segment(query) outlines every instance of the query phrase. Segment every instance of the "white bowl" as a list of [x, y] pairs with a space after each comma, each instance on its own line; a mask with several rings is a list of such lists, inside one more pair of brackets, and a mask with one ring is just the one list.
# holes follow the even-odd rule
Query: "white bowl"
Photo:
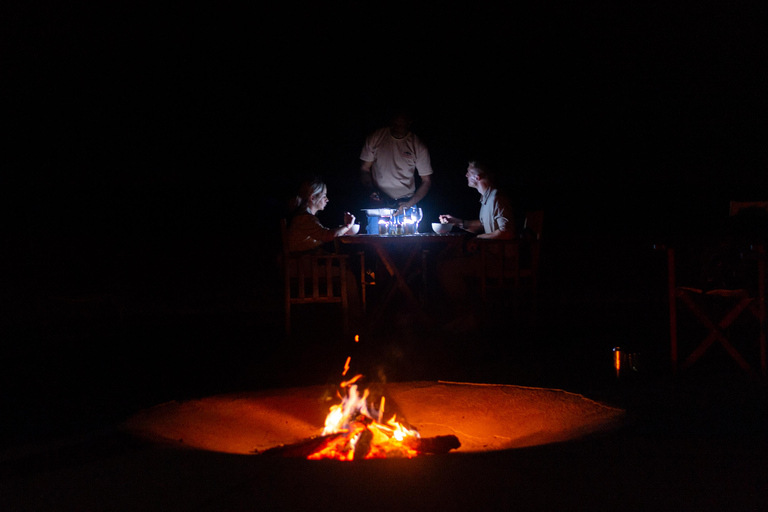
[[360, 229], [360, 224], [353, 224], [351, 228], [349, 229], [348, 234], [354, 235], [358, 234], [358, 233]]
[[435, 233], [440, 234], [445, 234], [450, 232], [453, 226], [449, 223], [443, 224], [438, 222], [436, 223], [432, 223], [432, 228]]

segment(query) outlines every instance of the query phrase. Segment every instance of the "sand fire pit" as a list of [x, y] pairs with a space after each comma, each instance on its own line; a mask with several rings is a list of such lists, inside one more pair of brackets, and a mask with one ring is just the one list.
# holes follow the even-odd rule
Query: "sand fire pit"
[[[440, 382], [404, 382], [369, 386], [386, 397], [388, 408], [404, 418], [425, 437], [454, 435], [462, 443], [457, 452], [480, 452], [532, 446], [570, 440], [616, 427], [624, 417], [624, 411], [591, 400], [580, 395], [560, 390], [503, 385]], [[140, 412], [129, 419], [125, 425], [128, 431], [142, 438], [179, 447], [240, 454], [254, 454], [282, 445], [289, 445], [319, 435], [330, 406], [337, 402], [335, 386], [314, 386], [278, 390], [221, 395], [182, 402], [168, 402]]]

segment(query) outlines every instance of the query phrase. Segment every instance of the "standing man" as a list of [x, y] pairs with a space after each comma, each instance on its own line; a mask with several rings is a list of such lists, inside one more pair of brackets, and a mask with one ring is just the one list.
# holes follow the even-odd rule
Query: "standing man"
[[[388, 126], [375, 131], [366, 140], [360, 156], [361, 162], [361, 181], [369, 195], [371, 208], [398, 208], [398, 215], [415, 205], [428, 194], [431, 184], [432, 171], [428, 149], [411, 130], [412, 120], [408, 114], [402, 111], [394, 116]], [[418, 171], [421, 182], [417, 189], [415, 176]]]

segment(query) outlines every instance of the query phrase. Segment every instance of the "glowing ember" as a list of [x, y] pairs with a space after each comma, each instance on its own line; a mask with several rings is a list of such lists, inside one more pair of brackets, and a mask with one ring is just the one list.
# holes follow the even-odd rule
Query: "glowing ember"
[[[321, 436], [328, 441], [307, 457], [312, 460], [323, 459], [349, 460], [397, 457], [411, 458], [419, 455], [418, 443], [420, 439], [418, 431], [398, 422], [395, 415], [383, 424], [385, 400], [383, 396], [378, 410], [368, 405], [369, 391], [365, 390], [360, 394], [356, 383], [363, 375], [357, 375], [351, 379], [341, 383], [341, 389], [347, 388], [346, 396], [340, 396], [342, 402], [331, 407]], [[347, 374], [350, 358], [346, 359], [343, 375]]]

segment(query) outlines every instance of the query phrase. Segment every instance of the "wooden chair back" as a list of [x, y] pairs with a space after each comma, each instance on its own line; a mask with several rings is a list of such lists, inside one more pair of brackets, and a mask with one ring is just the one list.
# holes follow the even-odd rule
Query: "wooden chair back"
[[[756, 377], [757, 373], [743, 355], [748, 354], [735, 344], [742, 340], [730, 337], [729, 327], [741, 317], [742, 313], [751, 312], [757, 320], [758, 326], [757, 340], [759, 347], [760, 370], [763, 377], [768, 376], [768, 364], [766, 356], [766, 339], [765, 322], [766, 318], [765, 299], [765, 250], [760, 246], [755, 257], [758, 268], [758, 292], [756, 296], [751, 294], [745, 289], [718, 289], [708, 290], [680, 285], [677, 281], [676, 274], [677, 267], [676, 250], [672, 247], [667, 248], [669, 325], [670, 331], [670, 358], [673, 373], [691, 366], [698, 360], [714, 345], [719, 345], [748, 374]], [[690, 345], [684, 350], [680, 342], [680, 314], [678, 304], [682, 305], [707, 331], [706, 337], [697, 344]], [[682, 351], [688, 354], [681, 364], [677, 361]]]
[[[766, 331], [765, 280], [766, 254], [763, 244], [755, 244], [753, 251], [741, 254], [741, 262], [744, 266], [753, 265], [757, 267], [757, 272], [743, 272], [744, 278], [754, 275], [756, 283], [751, 283], [751, 277], [744, 282], [740, 279], [736, 281], [740, 286], [730, 286], [723, 279], [715, 282], [726, 286], [709, 288], [710, 280], [700, 280], [692, 286], [681, 283], [676, 271], [690, 267], [689, 258], [683, 257], [679, 262], [681, 250], [671, 247], [667, 247], [668, 300], [670, 323], [670, 358], [673, 373], [690, 367], [715, 345], [719, 345], [747, 374], [757, 377], [757, 373], [747, 359], [752, 351], [748, 344], [744, 347], [742, 338], [732, 336], [730, 327], [741, 319], [743, 313], [751, 313], [757, 321], [757, 344], [759, 348], [760, 374], [764, 377], [768, 376], [768, 357], [766, 353]], [[681, 327], [681, 312], [677, 305], [699, 322], [694, 326], [697, 334], [701, 327], [705, 328], [706, 336], [696, 344], [680, 338], [682, 334], [686, 338], [691, 338], [691, 329]], [[730, 218], [750, 208], [768, 209], [768, 202], [749, 202], [731, 201], [729, 211]], [[681, 362], [677, 361], [682, 354], [688, 354]], [[699, 254], [695, 247], [687, 252]]]
[[537, 210], [526, 212], [523, 227], [524, 237], [527, 233], [528, 236], [537, 240], [540, 240], [542, 235], [544, 224], [544, 214], [543, 210]]
[[542, 210], [527, 212], [523, 225], [523, 232], [513, 239], [493, 240], [483, 240], [479, 245], [481, 256], [481, 298], [486, 302], [489, 288], [514, 289], [526, 288], [534, 294], [538, 289], [538, 284], [541, 244], [543, 230], [544, 214]]
[[286, 219], [281, 219], [282, 255], [282, 266], [284, 286], [285, 326], [286, 336], [290, 337], [291, 331], [291, 310], [293, 306], [305, 304], [338, 303], [341, 307], [344, 333], [349, 331], [349, 311], [347, 291], [347, 264], [348, 256], [341, 254], [315, 254], [293, 255], [289, 252], [288, 242], [287, 223]]

